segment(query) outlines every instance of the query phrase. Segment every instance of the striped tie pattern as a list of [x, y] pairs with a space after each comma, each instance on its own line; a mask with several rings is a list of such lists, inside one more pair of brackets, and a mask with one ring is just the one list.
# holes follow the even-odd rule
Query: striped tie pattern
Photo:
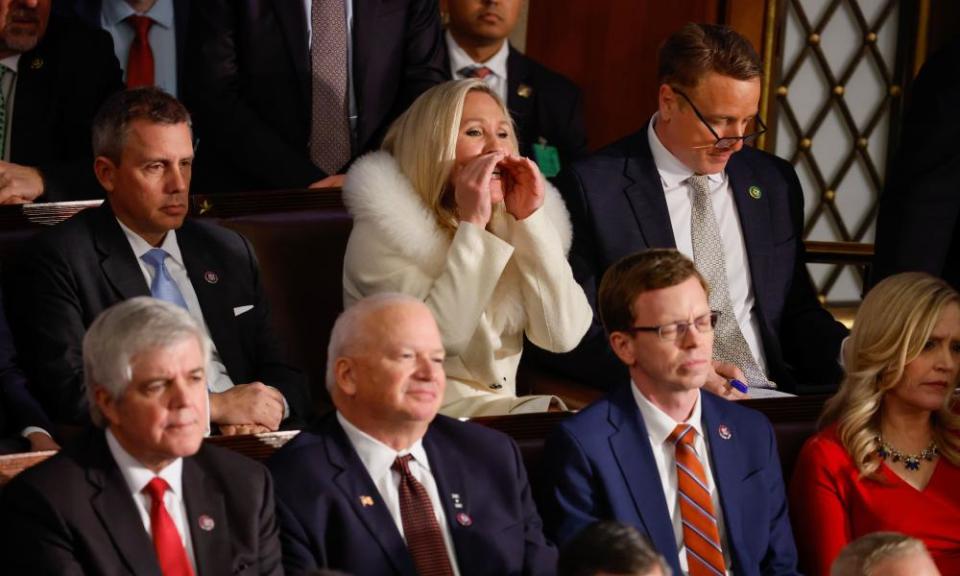
[[464, 78], [476, 78], [482, 80], [491, 74], [492, 74], [492, 70], [485, 66], [469, 66], [463, 68], [458, 71]]
[[722, 576], [726, 575], [724, 558], [720, 542], [719, 529], [708, 487], [704, 470], [693, 445], [697, 434], [693, 427], [687, 424], [681, 424], [676, 427], [666, 441], [674, 443], [677, 472], [679, 500], [683, 531], [683, 540], [686, 551], [688, 571], [691, 576]]
[[708, 178], [704, 175], [695, 175], [687, 180], [694, 193], [691, 218], [691, 233], [695, 265], [710, 285], [709, 302], [711, 309], [721, 311], [715, 330], [713, 358], [731, 363], [741, 368], [750, 386], [757, 388], [775, 388], [775, 384], [769, 381], [753, 355], [737, 321], [730, 295], [723, 247], [709, 189]]
[[409, 463], [414, 457], [410, 454], [398, 456], [391, 468], [400, 474], [399, 493], [400, 507], [405, 540], [420, 576], [452, 576], [453, 574], [443, 537], [428, 495], [423, 485], [414, 478], [409, 469]]

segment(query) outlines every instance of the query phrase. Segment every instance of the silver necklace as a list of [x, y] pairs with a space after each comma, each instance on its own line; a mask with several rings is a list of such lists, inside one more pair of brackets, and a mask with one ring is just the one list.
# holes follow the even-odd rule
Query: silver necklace
[[906, 470], [911, 471], [915, 471], [919, 470], [921, 462], [925, 461], [930, 462], [939, 454], [936, 441], [932, 441], [929, 445], [918, 454], [905, 454], [894, 448], [883, 440], [882, 435], [878, 435], [875, 439], [878, 446], [877, 451], [877, 455], [884, 460], [889, 460], [902, 463]]

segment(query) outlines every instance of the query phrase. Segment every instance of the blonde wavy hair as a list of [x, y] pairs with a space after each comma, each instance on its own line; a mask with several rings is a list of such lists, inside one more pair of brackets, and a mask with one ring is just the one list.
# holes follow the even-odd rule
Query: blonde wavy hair
[[454, 204], [449, 196], [450, 192], [449, 180], [455, 161], [456, 149], [464, 105], [467, 95], [472, 92], [482, 92], [493, 98], [510, 124], [509, 142], [513, 153], [517, 153], [518, 145], [510, 114], [498, 95], [479, 79], [465, 79], [443, 83], [433, 87], [421, 95], [390, 127], [385, 137], [381, 148], [391, 154], [398, 164], [400, 170], [410, 181], [415, 191], [433, 211], [440, 226], [451, 231], [456, 230], [457, 222]]
[[[873, 476], [880, 464], [876, 451], [875, 437], [880, 433], [880, 409], [885, 395], [901, 381], [906, 366], [920, 355], [943, 310], [950, 305], [960, 305], [960, 294], [944, 281], [924, 273], [908, 272], [889, 277], [878, 284], [867, 294], [858, 311], [850, 337], [845, 346], [845, 361], [846, 375], [838, 392], [827, 402], [820, 423], [821, 427], [837, 423], [838, 437], [863, 476]], [[953, 381], [943, 406], [932, 414], [933, 436], [941, 455], [955, 465], [960, 465], [960, 417], [950, 409], [957, 383]]]

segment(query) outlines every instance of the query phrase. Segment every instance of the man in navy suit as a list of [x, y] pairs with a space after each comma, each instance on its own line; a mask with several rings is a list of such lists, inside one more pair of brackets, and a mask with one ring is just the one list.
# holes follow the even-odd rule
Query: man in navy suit
[[443, 341], [430, 311], [421, 301], [398, 294], [379, 294], [362, 300], [340, 315], [332, 331], [328, 359], [327, 384], [336, 410], [282, 448], [268, 463], [276, 483], [284, 562], [288, 574], [303, 574], [320, 566], [358, 575], [460, 574], [492, 576], [554, 574], [557, 551], [545, 542], [518, 447], [500, 432], [437, 415], [445, 386]]
[[[716, 296], [728, 292], [730, 306], [717, 341], [718, 358], [732, 345], [728, 336], [735, 328], [742, 336], [740, 348], [764, 381], [750, 383], [794, 393], [837, 385], [840, 379], [839, 352], [846, 331], [819, 303], [804, 264], [802, 189], [795, 172], [788, 162], [745, 145], [765, 129], [756, 114], [761, 90], [759, 58], [747, 40], [724, 26], [689, 24], [667, 39], [659, 54], [659, 109], [645, 128], [577, 163], [560, 178], [559, 185], [570, 210], [574, 226], [574, 241], [570, 257], [574, 273], [591, 301], [595, 301], [597, 279], [618, 258], [643, 248], [674, 247], [691, 257], [704, 270], [696, 253], [697, 235], [707, 232], [694, 221], [698, 180], [711, 202], [713, 219], [719, 238], [706, 244], [716, 252], [705, 260], [719, 262], [727, 291], [710, 276]], [[600, 324], [596, 323], [572, 358], [555, 358], [553, 363], [581, 380], [597, 385], [626, 378], [606, 344]], [[750, 376], [751, 372], [743, 361], [734, 363]], [[718, 393], [730, 390], [710, 384], [709, 389]]]
[[701, 391], [710, 371], [716, 313], [709, 308], [706, 283], [691, 261], [673, 249], [654, 249], [624, 257], [608, 270], [599, 289], [600, 312], [612, 349], [629, 370], [632, 384], [617, 387], [606, 397], [562, 423], [545, 445], [544, 464], [548, 489], [544, 514], [548, 535], [562, 545], [598, 518], [628, 523], [647, 535], [677, 574], [724, 574], [751, 575], [796, 574], [797, 555], [788, 516], [780, 465], [772, 426], [762, 414]]

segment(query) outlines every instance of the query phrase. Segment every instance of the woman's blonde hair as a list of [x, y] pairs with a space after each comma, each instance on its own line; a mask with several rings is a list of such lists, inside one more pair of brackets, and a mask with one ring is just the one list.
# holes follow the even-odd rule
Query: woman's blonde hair
[[[879, 467], [875, 438], [880, 432], [880, 410], [885, 394], [901, 381], [906, 365], [920, 355], [943, 310], [950, 305], [960, 305], [960, 294], [944, 281], [924, 273], [908, 272], [889, 277], [878, 284], [867, 294], [858, 311], [850, 337], [845, 346], [845, 377], [838, 392], [827, 403], [820, 421], [821, 426], [837, 423], [839, 439], [863, 476], [873, 475]], [[957, 381], [949, 383], [950, 389], [943, 406], [932, 415], [933, 437], [942, 456], [955, 465], [960, 465], [960, 417], [950, 409]]]
[[390, 153], [398, 163], [400, 170], [410, 181], [415, 191], [434, 212], [441, 227], [451, 230], [456, 229], [455, 205], [447, 199], [448, 183], [454, 164], [461, 119], [465, 100], [469, 92], [482, 92], [493, 98], [510, 124], [509, 139], [513, 154], [517, 152], [518, 146], [510, 114], [497, 94], [479, 79], [466, 79], [447, 82], [433, 87], [421, 95], [390, 127], [383, 141], [382, 149]]

